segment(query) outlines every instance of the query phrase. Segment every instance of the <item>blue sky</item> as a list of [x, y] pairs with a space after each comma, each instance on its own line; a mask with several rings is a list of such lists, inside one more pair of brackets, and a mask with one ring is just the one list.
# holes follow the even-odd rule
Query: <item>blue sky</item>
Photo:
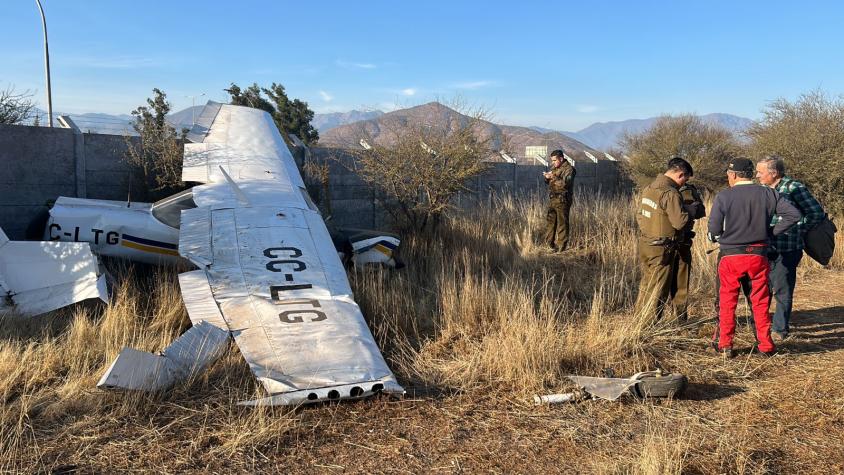
[[[492, 109], [497, 122], [576, 130], [595, 122], [689, 112], [726, 112], [757, 119], [768, 101], [820, 88], [836, 96], [844, 92], [844, 2], [692, 2], [620, 1], [616, 2], [458, 1], [275, 2], [43, 0], [49, 28], [54, 110], [64, 112], [128, 113], [159, 87], [167, 93], [176, 111], [192, 104], [188, 96], [206, 93], [196, 103], [227, 98], [222, 89], [234, 81], [240, 85], [282, 83], [290, 95], [307, 101], [317, 113], [374, 107], [383, 110], [462, 96], [467, 102]], [[0, 86], [34, 91], [43, 103], [44, 79], [40, 18], [33, 0], [3, 0], [0, 27], [5, 39], [0, 45]]]

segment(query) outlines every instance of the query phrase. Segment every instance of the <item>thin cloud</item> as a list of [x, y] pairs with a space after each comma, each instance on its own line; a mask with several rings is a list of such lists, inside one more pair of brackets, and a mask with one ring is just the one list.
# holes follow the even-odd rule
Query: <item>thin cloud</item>
[[451, 86], [452, 88], [457, 89], [474, 90], [494, 85], [494, 81], [486, 80], [481, 80], [477, 81], [473, 81], [456, 83]]
[[591, 113], [595, 112], [599, 110], [599, 106], [586, 104], [584, 105], [578, 105], [576, 109], [578, 112], [583, 113]]
[[400, 91], [402, 95], [407, 96], [412, 96], [416, 95], [417, 91], [417, 89], [413, 88], [405, 88]]
[[332, 95], [325, 91], [321, 90], [320, 89], [319, 94], [324, 102], [331, 102], [334, 98]]
[[341, 67], [348, 69], [362, 69], [367, 70], [376, 69], [377, 65], [373, 63], [355, 62], [346, 61], [342, 60], [336, 60], [336, 64]]

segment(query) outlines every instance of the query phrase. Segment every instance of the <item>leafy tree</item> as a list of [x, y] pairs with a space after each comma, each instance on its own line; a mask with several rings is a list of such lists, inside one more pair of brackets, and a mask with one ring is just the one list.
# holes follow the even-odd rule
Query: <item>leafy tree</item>
[[674, 156], [679, 156], [690, 162], [695, 172], [694, 183], [711, 191], [721, 188], [726, 184], [724, 171], [730, 158], [743, 152], [744, 148], [735, 135], [727, 129], [719, 126], [705, 123], [696, 115], [687, 114], [676, 116], [667, 115], [660, 117], [650, 129], [636, 134], [624, 134], [621, 144], [630, 158], [630, 172], [634, 181], [641, 187], [653, 180], [655, 176], [663, 172], [667, 161]]
[[133, 140], [127, 136], [127, 147], [126, 160], [140, 170], [147, 196], [156, 191], [172, 192], [185, 186], [181, 180], [183, 146], [186, 130], [179, 133], [165, 121], [172, 107], [166, 99], [166, 94], [157, 88], [153, 88], [153, 97], [146, 100], [147, 105], [139, 107], [132, 112], [134, 119], [133, 127], [139, 136], [139, 140]]
[[296, 134], [306, 145], [313, 145], [318, 141], [319, 137], [318, 133], [311, 124], [314, 114], [309, 108], [307, 103], [297, 99], [290, 100], [286, 93], [285, 88], [280, 84], [274, 83], [268, 88], [263, 88], [254, 83], [246, 89], [242, 89], [233, 82], [229, 88], [224, 90], [231, 95], [231, 104], [257, 108], [269, 112], [272, 116], [279, 130], [286, 139], [289, 134]]
[[34, 104], [31, 99], [32, 95], [28, 90], [21, 93], [16, 93], [13, 86], [9, 86], [4, 90], [0, 90], [0, 124], [18, 124], [26, 122], [33, 117], [34, 108]]
[[775, 100], [763, 112], [763, 119], [748, 131], [752, 144], [753, 155], [759, 159], [767, 155], [780, 155], [785, 161], [787, 174], [805, 183], [831, 214], [844, 215], [844, 128], [844, 98], [833, 98], [818, 89], [800, 96], [794, 103], [784, 99]]
[[271, 114], [275, 114], [275, 108], [271, 103], [261, 96], [262, 90], [256, 83], [243, 90], [233, 82], [229, 88], [223, 90], [231, 95], [230, 104], [235, 105], [244, 106], [263, 110]]

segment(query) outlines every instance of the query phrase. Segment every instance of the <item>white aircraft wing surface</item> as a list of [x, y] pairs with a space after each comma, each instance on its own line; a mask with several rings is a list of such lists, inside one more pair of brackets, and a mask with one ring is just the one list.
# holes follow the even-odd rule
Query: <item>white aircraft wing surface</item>
[[12, 241], [0, 229], [0, 295], [0, 310], [12, 309], [22, 314], [31, 316], [45, 313], [90, 298], [99, 298], [108, 303], [105, 276], [98, 273], [98, 261], [91, 251], [88, 243]]
[[[381, 354], [353, 296], [344, 269], [321, 216], [309, 198], [295, 162], [269, 114], [258, 109], [208, 103], [191, 138], [202, 142], [185, 145], [183, 180], [206, 183], [192, 189], [197, 208], [182, 211], [179, 253], [201, 269], [180, 275], [183, 298], [193, 323], [205, 321], [230, 332], [248, 364], [270, 396], [246, 404], [291, 404], [364, 397], [377, 392], [404, 393]], [[113, 379], [107, 386], [120, 387], [132, 386]], [[162, 381], [146, 374], [146, 381]]]

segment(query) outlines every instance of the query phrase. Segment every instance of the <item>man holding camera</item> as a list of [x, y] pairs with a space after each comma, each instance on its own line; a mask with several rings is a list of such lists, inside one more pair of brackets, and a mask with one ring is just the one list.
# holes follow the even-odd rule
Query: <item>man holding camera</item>
[[566, 250], [569, 239], [569, 216], [573, 198], [573, 188], [576, 169], [565, 159], [563, 150], [559, 149], [553, 151], [550, 156], [552, 170], [542, 173], [549, 189], [549, 204], [546, 219], [546, 226], [545, 241], [554, 253]]

